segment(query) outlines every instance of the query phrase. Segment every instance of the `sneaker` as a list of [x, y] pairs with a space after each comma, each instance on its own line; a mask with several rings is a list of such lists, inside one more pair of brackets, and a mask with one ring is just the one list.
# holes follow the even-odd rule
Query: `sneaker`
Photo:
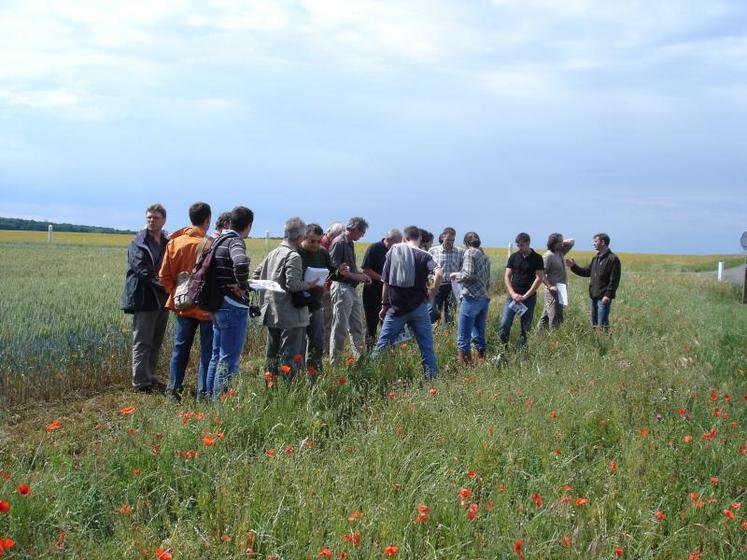
[[504, 353], [499, 353], [490, 358], [490, 363], [497, 367], [505, 365], [507, 363], [507, 359]]

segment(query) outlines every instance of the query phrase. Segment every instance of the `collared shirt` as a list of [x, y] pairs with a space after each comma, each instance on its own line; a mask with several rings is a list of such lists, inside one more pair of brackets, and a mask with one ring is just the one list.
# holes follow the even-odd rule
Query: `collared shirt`
[[511, 284], [514, 291], [520, 294], [526, 293], [531, 287], [535, 279], [537, 271], [544, 271], [544, 262], [541, 256], [531, 248], [529, 254], [525, 256], [518, 250], [510, 256], [506, 268], [512, 269]]
[[468, 296], [476, 298], [481, 297], [489, 298], [490, 276], [491, 266], [489, 257], [479, 248], [474, 248], [470, 247], [464, 252], [461, 270], [457, 274], [456, 281], [462, 284], [462, 289], [461, 293], [462, 297]]
[[445, 279], [453, 272], [459, 272], [462, 268], [463, 264], [463, 260], [465, 253], [464, 249], [454, 246], [450, 250], [446, 250], [442, 245], [438, 245], [438, 246], [431, 248], [429, 252], [434, 258], [438, 266], [442, 268]]
[[[352, 273], [358, 273], [353, 241], [348, 239], [347, 232], [337, 237], [333, 242], [330, 248], [330, 256], [335, 267], [338, 270], [343, 263], [348, 265]], [[335, 280], [356, 287], [359, 282], [343, 276], [338, 273]]]

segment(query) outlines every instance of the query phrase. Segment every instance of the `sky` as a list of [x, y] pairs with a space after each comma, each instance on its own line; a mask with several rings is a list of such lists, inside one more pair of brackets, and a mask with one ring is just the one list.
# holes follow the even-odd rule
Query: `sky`
[[390, 228], [414, 224], [438, 233], [445, 226], [477, 231], [486, 245], [505, 246], [521, 231], [529, 232], [537, 249], [544, 247], [548, 234], [557, 231], [576, 238], [579, 249], [590, 249], [593, 234], [607, 231], [616, 251], [701, 254], [741, 252], [739, 238], [747, 226], [747, 9], [745, 1], [503, 0], [287, 0], [1, 0], [0, 9], [0, 215], [132, 229], [143, 228], [145, 207], [156, 201], [168, 208], [167, 230], [188, 225], [187, 207], [198, 199], [211, 204], [214, 214], [244, 204], [256, 213], [252, 236], [281, 235], [284, 221], [293, 215], [323, 225], [361, 215], [371, 224], [365, 242], [378, 239]]

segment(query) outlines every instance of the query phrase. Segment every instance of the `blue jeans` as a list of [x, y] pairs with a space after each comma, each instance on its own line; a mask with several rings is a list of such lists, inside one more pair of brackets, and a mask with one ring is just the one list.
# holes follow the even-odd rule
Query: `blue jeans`
[[459, 316], [458, 333], [457, 341], [459, 350], [463, 352], [469, 352], [471, 348], [471, 342], [474, 341], [477, 347], [478, 352], [484, 352], [486, 348], [486, 340], [485, 336], [486, 322], [490, 300], [486, 297], [477, 297], [465, 296], [462, 298]]
[[591, 316], [592, 326], [595, 327], [600, 326], [605, 332], [609, 330], [609, 318], [612, 301], [611, 299], [607, 304], [603, 303], [602, 298], [591, 298]]
[[[520, 335], [517, 341], [517, 346], [521, 347], [526, 344], [526, 337], [531, 327], [536, 301], [536, 293], [522, 303], [529, 309], [520, 317], [521, 331]], [[508, 296], [504, 306], [502, 320], [499, 332], [500, 339], [503, 344], [507, 344], [509, 340], [510, 332], [515, 313], [508, 307], [512, 299]]]
[[453, 302], [452, 295], [452, 291], [451, 283], [448, 282], [440, 286], [433, 300], [429, 305], [430, 319], [433, 324], [441, 317], [440, 309], [443, 307], [444, 317], [444, 321], [449, 325], [453, 324], [452, 307]]
[[407, 323], [415, 338], [420, 350], [423, 364], [427, 378], [434, 379], [437, 375], [438, 367], [433, 345], [433, 340], [428, 303], [423, 302], [419, 307], [408, 313], [395, 317], [391, 312], [386, 315], [375, 347], [371, 356], [374, 360], [382, 350], [393, 342]]
[[194, 318], [176, 315], [175, 335], [170, 365], [169, 391], [175, 394], [181, 393], [185, 372], [196, 331], [200, 329], [200, 361], [197, 379], [197, 392], [198, 396], [206, 394], [206, 379], [212, 355], [213, 326], [211, 320], [199, 320]]
[[222, 392], [226, 391], [233, 376], [237, 373], [248, 326], [248, 309], [238, 307], [225, 302], [213, 315], [213, 336], [212, 355], [206, 381], [206, 393], [212, 394], [214, 398], [218, 398]]

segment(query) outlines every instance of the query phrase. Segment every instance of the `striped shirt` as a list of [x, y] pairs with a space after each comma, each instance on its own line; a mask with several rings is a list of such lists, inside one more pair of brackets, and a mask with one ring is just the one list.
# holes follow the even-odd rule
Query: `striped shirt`
[[438, 246], [431, 248], [429, 252], [434, 258], [439, 268], [442, 268], [444, 277], [447, 278], [452, 272], [459, 272], [462, 268], [465, 251], [458, 247], [453, 247], [449, 250], [444, 249], [443, 245], [438, 245]]
[[[229, 303], [238, 304], [245, 306], [249, 305], [248, 298], [239, 298], [226, 286], [230, 284], [236, 284], [243, 289], [248, 289], [250, 259], [247, 255], [245, 243], [237, 234], [221, 242], [216, 249], [213, 257], [215, 269], [215, 277], [219, 287]], [[224, 231], [223, 235], [229, 232]]]
[[468, 248], [464, 253], [462, 268], [457, 274], [456, 281], [462, 284], [462, 289], [461, 293], [462, 297], [482, 297], [489, 298], [490, 276], [491, 265], [490, 260], [480, 248]]

